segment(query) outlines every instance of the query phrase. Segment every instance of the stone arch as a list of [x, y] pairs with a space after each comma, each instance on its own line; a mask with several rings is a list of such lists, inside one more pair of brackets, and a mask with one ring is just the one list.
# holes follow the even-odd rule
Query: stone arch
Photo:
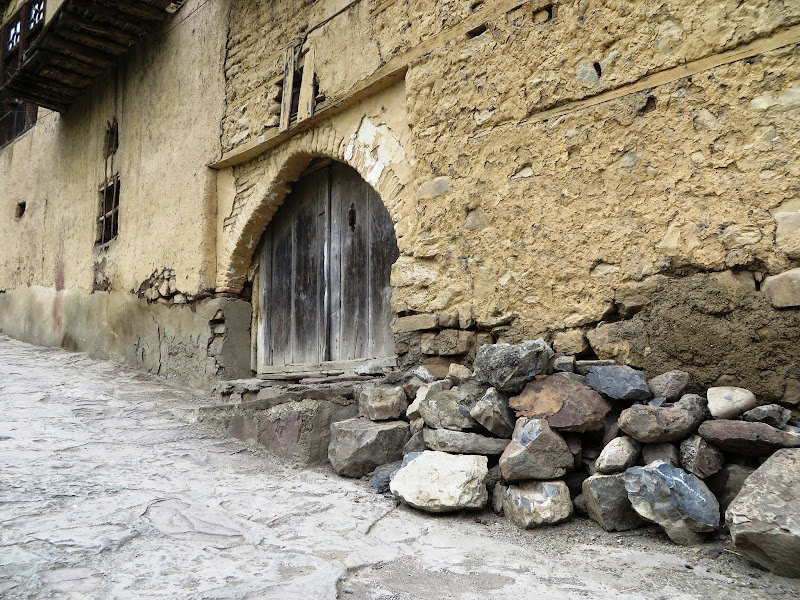
[[272, 152], [235, 169], [237, 184], [236, 197], [230, 214], [225, 220], [217, 276], [217, 291], [239, 293], [242, 289], [255, 251], [263, 232], [291, 190], [291, 184], [296, 181], [314, 158], [327, 157], [351, 165], [376, 192], [387, 208], [394, 224], [398, 243], [409, 230], [413, 213], [413, 202], [408, 196], [408, 167], [405, 163], [405, 150], [393, 131], [385, 124], [375, 125], [368, 117], [364, 117], [356, 131], [348, 136], [341, 135], [331, 126], [315, 128], [299, 134]]

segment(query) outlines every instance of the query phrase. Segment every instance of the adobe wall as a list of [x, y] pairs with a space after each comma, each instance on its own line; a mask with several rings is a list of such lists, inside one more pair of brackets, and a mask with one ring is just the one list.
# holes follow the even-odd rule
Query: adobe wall
[[[0, 151], [0, 313], [0, 331], [32, 343], [63, 346], [121, 360], [150, 372], [174, 375], [195, 383], [226, 375], [225, 360], [217, 365], [212, 347], [214, 313], [206, 319], [201, 300], [213, 294], [215, 274], [216, 173], [206, 166], [220, 155], [220, 124], [224, 109], [223, 61], [228, 19], [228, 2], [188, 1], [182, 9], [120, 59], [119, 67], [85, 91], [77, 102], [63, 115], [40, 108], [37, 125]], [[103, 149], [107, 122], [117, 117], [121, 142], [114, 161], [121, 180], [119, 237], [105, 248], [95, 247], [100, 199], [99, 190], [105, 176]], [[227, 372], [228, 376], [249, 375], [248, 357], [243, 371]], [[24, 201], [25, 215], [15, 218], [16, 206]], [[241, 333], [248, 334], [250, 305]], [[49, 13], [56, 3], [47, 2]]]
[[[404, 159], [392, 168], [403, 175], [405, 213], [394, 215], [402, 255], [392, 271], [398, 349], [417, 360], [440, 355], [468, 358], [479, 340], [516, 341], [540, 336], [577, 340], [581, 352], [626, 361], [655, 374], [679, 366], [690, 369], [701, 387], [733, 377], [766, 398], [800, 403], [800, 310], [765, 295], [765, 279], [800, 267], [800, 169], [795, 154], [800, 132], [800, 6], [791, 3], [682, 0], [636, 3], [567, 0], [560, 2], [360, 2], [306, 36], [305, 46], [315, 46], [320, 87], [328, 98], [341, 96], [388, 65], [410, 55], [402, 84], [390, 89], [404, 95], [408, 131], [382, 119], [402, 144]], [[346, 2], [280, 3], [262, 1], [234, 3], [226, 64], [227, 108], [223, 123], [223, 152], [230, 157], [275, 129], [276, 79], [282, 71], [282, 47], [344, 6]], [[335, 126], [333, 117], [229, 171], [229, 225], [219, 244], [217, 288], [240, 288], [248, 253], [238, 251], [256, 242], [265, 217], [251, 230], [231, 223], [279, 200], [251, 192], [255, 186], [284, 188], [300, 173], [283, 169], [293, 144], [333, 128], [345, 140], [355, 129]], [[347, 110], [353, 124], [359, 116], [378, 115], [384, 102], [378, 96], [362, 98]], [[585, 347], [584, 333], [590, 333], [592, 348]], [[434, 317], [402, 321], [420, 314]]]

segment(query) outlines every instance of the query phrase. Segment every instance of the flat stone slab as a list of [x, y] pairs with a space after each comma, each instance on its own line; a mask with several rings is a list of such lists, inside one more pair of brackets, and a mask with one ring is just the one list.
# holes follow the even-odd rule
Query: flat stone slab
[[493, 438], [474, 433], [454, 431], [445, 429], [434, 429], [424, 428], [423, 433], [423, 438], [427, 447], [431, 450], [460, 454], [493, 455], [501, 455], [510, 442], [510, 439], [503, 439]]
[[731, 420], [709, 420], [702, 423], [698, 430], [698, 434], [708, 442], [726, 451], [759, 456], [767, 456], [782, 448], [793, 448], [800, 447], [800, 435], [780, 430], [763, 423]]

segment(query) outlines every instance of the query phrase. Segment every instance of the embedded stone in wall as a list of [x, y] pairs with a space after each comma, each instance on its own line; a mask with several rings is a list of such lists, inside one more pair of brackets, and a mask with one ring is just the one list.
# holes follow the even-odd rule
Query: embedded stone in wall
[[624, 473], [623, 478], [632, 506], [641, 517], [661, 525], [672, 541], [682, 545], [692, 545], [698, 543], [703, 539], [697, 534], [712, 531], [719, 526], [720, 516], [718, 501], [700, 479], [678, 468], [672, 467], [662, 462], [656, 462], [644, 467], [631, 467]]
[[771, 457], [746, 480], [739, 494], [726, 511], [726, 521], [737, 549], [756, 562], [777, 574], [788, 577], [800, 577], [800, 488], [800, 450], [780, 450]]
[[428, 355], [450, 356], [467, 354], [473, 346], [476, 334], [471, 331], [463, 331], [452, 329], [446, 329], [436, 333], [423, 333], [421, 339], [421, 353]]
[[633, 508], [629, 499], [625, 486], [623, 473], [609, 475], [595, 474], [584, 480], [582, 486], [582, 494], [588, 515], [592, 519], [607, 531], [624, 531], [636, 528], [643, 524], [643, 520]]
[[469, 380], [473, 377], [472, 371], [466, 366], [456, 363], [451, 363], [448, 369], [448, 374], [447, 378], [456, 385], [463, 383]]
[[664, 405], [659, 407], [646, 405], [634, 405], [627, 409], [622, 411], [619, 421], [620, 429], [638, 441], [645, 443], [656, 443], [676, 441], [680, 440], [695, 432], [702, 422], [708, 417], [707, 404], [706, 400], [695, 394], [687, 394], [682, 397], [680, 401], [672, 405]]
[[501, 457], [499, 462], [503, 479], [507, 481], [518, 481], [528, 479], [553, 479], [563, 476], [574, 464], [574, 458], [566, 442], [559, 434], [552, 430], [545, 419], [527, 419], [523, 417], [518, 420], [510, 443]]
[[432, 398], [443, 391], [451, 389], [452, 383], [446, 380], [432, 381], [431, 383], [422, 385], [417, 389], [414, 401], [410, 404], [406, 410], [406, 416], [411, 420], [423, 418], [419, 409], [422, 402], [427, 400], [429, 397]]
[[409, 425], [401, 421], [375, 422], [362, 418], [356, 418], [331, 424], [331, 440], [328, 452], [329, 459], [337, 474], [348, 477], [360, 477], [369, 473], [378, 466], [402, 459], [402, 449], [410, 439]]
[[553, 348], [556, 352], [566, 355], [572, 355], [577, 356], [585, 352], [589, 349], [589, 343], [583, 331], [579, 330], [568, 330], [556, 334], [554, 339]]
[[786, 254], [789, 258], [794, 259], [800, 258], [800, 211], [792, 212], [777, 212], [773, 214], [776, 222], [776, 231], [775, 240], [777, 248]]
[[396, 333], [404, 333], [408, 332], [430, 330], [438, 328], [438, 320], [436, 315], [432, 314], [418, 314], [408, 316], [395, 318], [391, 325], [392, 331]]
[[664, 397], [667, 402], [673, 402], [678, 400], [683, 394], [690, 381], [690, 374], [684, 371], [674, 370], [662, 374], [647, 381], [651, 393], [654, 398]]
[[554, 353], [542, 338], [535, 340], [527, 341], [517, 345], [504, 344], [484, 345], [479, 348], [474, 363], [474, 367], [477, 380], [488, 384], [502, 391], [517, 393], [538, 374], [545, 373], [549, 362]]
[[416, 455], [411, 454], [407, 456], [401, 469], [396, 472], [390, 483], [390, 490], [401, 502], [422, 510], [435, 513], [453, 511], [469, 508], [476, 509], [482, 508], [488, 501], [486, 482], [488, 475], [488, 459], [484, 456], [458, 455], [432, 451], [426, 451]]
[[560, 522], [569, 518], [573, 510], [573, 506], [567, 486], [563, 481], [530, 481], [506, 487], [502, 495], [502, 505], [503, 513], [513, 522], [521, 528], [527, 529], [544, 524], [552, 524]]
[[763, 282], [761, 289], [767, 296], [775, 308], [784, 308], [800, 306], [800, 268], [795, 268], [777, 275], [766, 277]]
[[600, 359], [613, 360], [621, 364], [641, 368], [644, 363], [644, 357], [646, 356], [647, 336], [645, 331], [638, 329], [642, 326], [634, 322], [624, 322], [620, 322], [603, 324], [587, 332], [586, 336], [593, 350]]
[[509, 405], [518, 416], [534, 419], [545, 418], [550, 426], [557, 429], [572, 432], [582, 432], [602, 429], [606, 415], [612, 407], [595, 391], [579, 382], [567, 378], [550, 376], [527, 384], [520, 395], [510, 398]]

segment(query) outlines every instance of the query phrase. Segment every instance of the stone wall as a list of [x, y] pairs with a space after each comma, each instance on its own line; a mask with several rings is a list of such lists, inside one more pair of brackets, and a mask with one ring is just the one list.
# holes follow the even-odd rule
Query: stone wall
[[[398, 337], [398, 351], [423, 354], [423, 337], [429, 351], [452, 357], [453, 344], [478, 335], [477, 323], [513, 316], [492, 339], [511, 342], [542, 336], [593, 334], [585, 355], [613, 355], [654, 373], [684, 365], [705, 386], [731, 373], [772, 400], [795, 395], [797, 363], [798, 299], [774, 305], [760, 288], [765, 279], [797, 268], [800, 174], [795, 149], [800, 133], [800, 63], [797, 58], [799, 7], [766, 1], [752, 3], [675, 0], [654, 4], [579, 0], [558, 2], [361, 2], [333, 17], [344, 2], [318, 2], [298, 8], [294, 3], [235, 3], [226, 64], [227, 110], [223, 125], [223, 148], [228, 158], [275, 133], [275, 83], [281, 72], [284, 46], [308, 32], [302, 48], [315, 47], [320, 87], [328, 98], [339, 97], [393, 64], [407, 60], [403, 87], [408, 131], [380, 117], [381, 97], [362, 97], [347, 111], [353, 124], [363, 114], [393, 129], [404, 152], [392, 171], [403, 174], [403, 211], [393, 211], [401, 254], [392, 272], [394, 311], [398, 318], [434, 314], [460, 324]], [[293, 143], [334, 130], [345, 140], [356, 128], [336, 127], [337, 111], [326, 121], [323, 101], [319, 124], [233, 168], [235, 188], [222, 243], [231, 249], [218, 255], [218, 286], [237, 289], [251, 254], [240, 249], [256, 245], [269, 214], [244, 227], [240, 214], [278, 205], [298, 172], [286, 171]], [[654, 295], [634, 309], [625, 309], [625, 297], [652, 291]], [[311, 154], [341, 156], [323, 146], [308, 146]], [[279, 193], [253, 192], [256, 185]], [[468, 360], [471, 351], [454, 353]]]

